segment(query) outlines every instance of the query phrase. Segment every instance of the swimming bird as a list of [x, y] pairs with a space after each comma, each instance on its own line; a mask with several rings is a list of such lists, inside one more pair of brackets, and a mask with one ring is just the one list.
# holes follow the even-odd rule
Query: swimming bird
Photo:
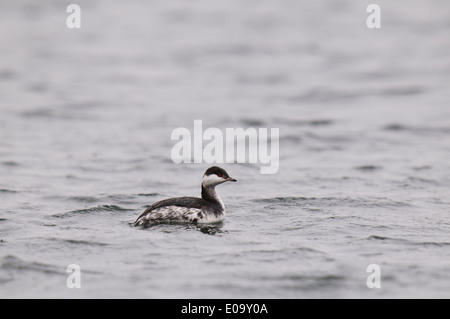
[[227, 182], [238, 182], [233, 178], [223, 169], [216, 166], [214, 166], [207, 169], [203, 176], [201, 186], [201, 198], [195, 197], [181, 197], [171, 198], [159, 201], [153, 204], [144, 211], [135, 221], [134, 226], [142, 226], [147, 227], [155, 223], [168, 222], [208, 223], [213, 223], [223, 220], [225, 215], [225, 206], [215, 189], [217, 185]]

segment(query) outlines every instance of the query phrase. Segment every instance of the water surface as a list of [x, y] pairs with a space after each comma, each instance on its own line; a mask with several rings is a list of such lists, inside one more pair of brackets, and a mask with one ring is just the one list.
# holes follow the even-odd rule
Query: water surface
[[[450, 54], [448, 1], [377, 1], [382, 9], [382, 29], [370, 31], [365, 24], [367, 3], [356, 1], [193, 1], [77, 1], [82, 9], [82, 29], [70, 31], [65, 25], [67, 3], [49, 0], [38, 3], [24, 0], [1, 3], [0, 69], [0, 298], [351, 298], [450, 297], [450, 165]], [[192, 129], [194, 119], [202, 119], [204, 127], [280, 128], [280, 171], [275, 175], [260, 175], [259, 164], [221, 164], [239, 182], [217, 188], [229, 211], [224, 223], [208, 226], [184, 225], [160, 225], [142, 230], [131, 225], [148, 204], [172, 196], [199, 196], [201, 176], [208, 164], [175, 165], [170, 158], [172, 129], [180, 126]], [[66, 288], [66, 266], [78, 263], [82, 272], [81, 289]], [[381, 266], [381, 289], [369, 289], [366, 284], [368, 264]]]

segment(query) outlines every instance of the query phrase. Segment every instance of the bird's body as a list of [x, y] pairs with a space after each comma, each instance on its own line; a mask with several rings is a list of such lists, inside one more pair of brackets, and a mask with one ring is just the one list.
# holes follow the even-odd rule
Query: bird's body
[[153, 204], [144, 211], [137, 219], [134, 224], [136, 226], [148, 226], [155, 223], [168, 222], [208, 223], [212, 223], [220, 221], [225, 217], [225, 206], [215, 190], [215, 186], [228, 181], [237, 181], [228, 175], [226, 171], [218, 167], [211, 167], [205, 173], [202, 180], [202, 198], [192, 197], [181, 197], [171, 198], [159, 201]]

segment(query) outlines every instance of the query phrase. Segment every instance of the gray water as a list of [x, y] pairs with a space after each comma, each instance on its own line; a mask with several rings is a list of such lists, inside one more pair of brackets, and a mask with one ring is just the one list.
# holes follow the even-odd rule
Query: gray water
[[[450, 2], [442, 0], [376, 1], [381, 7], [381, 29], [366, 28], [366, 6], [374, 1], [243, 1], [239, 0], [151, 1], [76, 1], [81, 7], [81, 29], [66, 28], [66, 8], [70, 1], [1, 1], [0, 10], [0, 297], [5, 298], [378, 298], [450, 298], [450, 33]], [[218, 191], [227, 206], [227, 216], [222, 224], [206, 226], [186, 225], [159, 225], [146, 229], [132, 227], [134, 220], [150, 203], [172, 196], [199, 196], [201, 177], [208, 164], [173, 164], [171, 133], [177, 126], [192, 129], [194, 119], [202, 119], [204, 128], [280, 128], [280, 169], [275, 175], [260, 175], [259, 164], [220, 164], [240, 182], [218, 186]], [[68, 264], [81, 266], [81, 289], [66, 287]], [[370, 263], [381, 268], [381, 288], [369, 289], [366, 283]]]

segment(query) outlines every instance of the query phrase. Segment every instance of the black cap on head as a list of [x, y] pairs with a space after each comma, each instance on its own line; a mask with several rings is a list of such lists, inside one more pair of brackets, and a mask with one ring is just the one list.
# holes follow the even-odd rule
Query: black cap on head
[[204, 176], [206, 176], [215, 175], [221, 179], [218, 183], [216, 180], [215, 185], [216, 185], [226, 181], [237, 182], [237, 180], [229, 176], [227, 172], [223, 169], [219, 167], [215, 166], [208, 168], [205, 172]]
[[221, 175], [222, 176], [225, 178], [228, 178], [229, 176], [227, 172], [223, 169], [219, 167], [215, 166], [209, 168], [205, 171], [205, 175], [208, 175], [215, 174], [219, 176]]

